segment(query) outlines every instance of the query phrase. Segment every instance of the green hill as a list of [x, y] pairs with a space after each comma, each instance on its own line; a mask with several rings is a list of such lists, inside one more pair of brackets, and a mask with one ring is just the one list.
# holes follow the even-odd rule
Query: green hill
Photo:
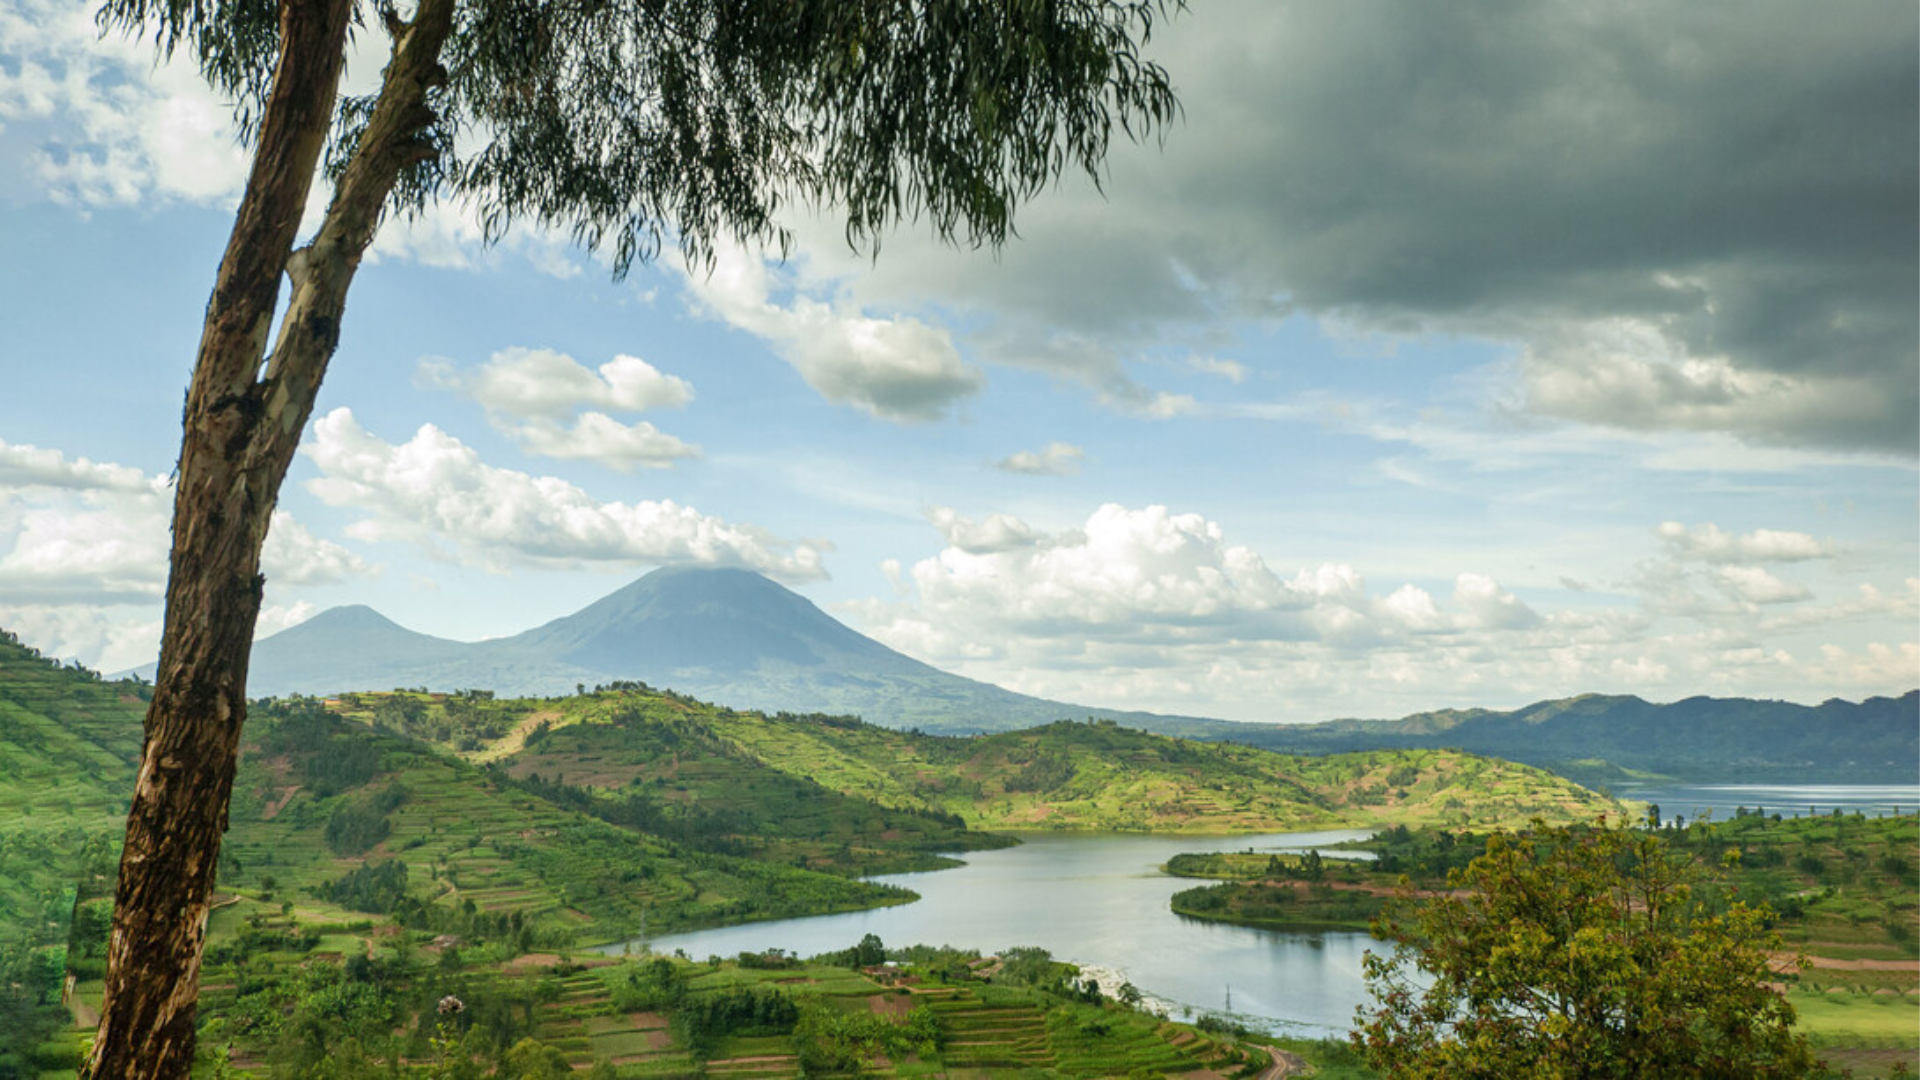
[[[256, 703], [247, 727], [222, 863], [208, 971], [221, 967], [213, 948], [266, 947], [253, 939], [278, 933], [265, 918], [282, 906], [347, 927], [377, 915], [425, 934], [499, 943], [494, 949], [557, 948], [704, 925], [849, 910], [910, 900], [910, 892], [851, 879], [868, 864], [925, 865], [928, 849], [961, 850], [1004, 842], [970, 834], [958, 822], [835, 798], [814, 805], [810, 817], [762, 815], [730, 837], [668, 828], [664, 836], [591, 814], [564, 790], [517, 779], [413, 740], [343, 719], [304, 699]], [[73, 1049], [60, 1030], [86, 1018], [100, 990], [115, 868], [140, 746], [145, 687], [50, 662], [10, 636], [0, 637], [0, 1076], [16, 1074], [51, 1039], [53, 1060]], [[829, 849], [828, 840], [883, 822], [901, 826], [879, 829], [857, 853]], [[824, 850], [810, 860], [796, 846], [808, 841]], [[313, 950], [318, 942], [289, 937], [285, 945]], [[790, 865], [797, 860], [840, 872], [826, 873]]]
[[109, 871], [121, 836], [141, 742], [142, 686], [102, 681], [85, 669], [64, 667], [19, 644], [13, 636], [0, 631], [0, 946], [65, 944], [66, 923], [83, 870], [97, 871], [104, 855]]
[[[623, 688], [554, 699], [486, 700], [422, 693], [344, 695], [329, 702], [335, 711], [500, 763], [509, 775], [592, 789], [602, 804], [634, 800], [663, 817], [685, 814], [687, 823], [782, 820], [798, 832], [823, 797], [846, 797], [916, 815], [884, 827], [920, 829], [925, 817], [987, 830], [1084, 829], [1225, 833], [1405, 823], [1484, 827], [1523, 823], [1534, 815], [1562, 821], [1628, 811], [1622, 805], [1538, 769], [1451, 751], [1379, 751], [1331, 756], [1287, 756], [1238, 745], [1173, 739], [1101, 722], [1063, 722], [1024, 731], [965, 737], [933, 736], [868, 725], [852, 718], [740, 712], [625, 683]], [[942, 850], [936, 837], [906, 831], [897, 840], [920, 850]], [[833, 844], [836, 838], [815, 828], [813, 842]]]
[[110, 889], [141, 737], [142, 687], [104, 682], [83, 669], [64, 667], [19, 644], [13, 636], [0, 631], [0, 1076], [19, 1075], [34, 1067], [32, 1056], [71, 1022], [61, 1001], [75, 908]]

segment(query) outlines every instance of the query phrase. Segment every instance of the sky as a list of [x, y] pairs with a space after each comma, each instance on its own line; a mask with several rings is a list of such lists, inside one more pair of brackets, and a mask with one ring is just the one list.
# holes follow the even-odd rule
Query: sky
[[[1920, 17], [1911, 1], [1348, 3], [1198, 0], [1158, 28], [1148, 52], [1172, 74], [1183, 114], [1158, 140], [1114, 146], [1098, 187], [1079, 176], [1026, 203], [1001, 251], [947, 248], [910, 223], [872, 252], [849, 250], [831, 210], [791, 219], [792, 257], [734, 248], [690, 270], [671, 248], [622, 280], [560, 233], [520, 230], [487, 247], [471, 209], [449, 204], [384, 227], [350, 297], [341, 342], [267, 540], [264, 636], [337, 604], [369, 604], [412, 630], [464, 640], [503, 636], [562, 616], [662, 564], [740, 565], [768, 573], [864, 633], [944, 669], [1059, 700], [1253, 721], [1308, 721], [1606, 693], [1856, 699], [1920, 687]], [[151, 661], [157, 648], [181, 403], [208, 292], [247, 166], [228, 109], [186, 63], [159, 64], [149, 44], [96, 33], [89, 4], [0, 0], [0, 625], [42, 651], [110, 672]], [[379, 56], [352, 59], [348, 85], [370, 86]]]

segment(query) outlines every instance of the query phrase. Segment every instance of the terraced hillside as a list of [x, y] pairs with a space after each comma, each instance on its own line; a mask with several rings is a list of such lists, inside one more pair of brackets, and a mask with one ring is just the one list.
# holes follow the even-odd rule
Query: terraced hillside
[[110, 892], [141, 733], [141, 686], [100, 681], [92, 672], [62, 666], [20, 645], [13, 636], [0, 631], [0, 1076], [32, 1075], [42, 1048], [59, 1042], [72, 1017], [62, 1003], [75, 910], [92, 919], [103, 909], [96, 897]]
[[705, 850], [615, 825], [555, 803], [468, 763], [307, 707], [284, 706], [267, 710], [254, 721], [255, 752], [245, 757], [233, 804], [233, 830], [223, 853], [223, 883], [244, 889], [267, 881], [302, 894], [327, 889], [354, 869], [394, 860], [406, 865], [406, 893], [445, 910], [517, 914], [536, 939], [584, 934], [594, 940], [612, 940], [649, 930], [849, 909], [908, 899], [904, 892]]
[[[49, 921], [64, 927], [76, 880], [118, 841], [124, 822], [133, 772], [141, 744], [142, 686], [105, 682], [81, 669], [64, 667], [20, 645], [11, 635], [0, 633], [0, 943], [49, 940]], [[53, 940], [64, 941], [64, 929], [53, 930]], [[57, 909], [57, 920], [40, 918]]]
[[954, 864], [938, 854], [1004, 846], [1010, 840], [966, 829], [959, 816], [915, 807], [884, 806], [827, 788], [804, 775], [773, 767], [725, 742], [704, 719], [713, 711], [671, 696], [616, 692], [532, 704], [420, 694], [342, 695], [335, 709], [339, 714], [467, 748], [469, 757], [498, 767], [500, 773], [553, 801], [612, 822], [702, 848], [851, 875], [934, 869]]
[[[432, 953], [403, 956], [375, 934], [356, 940], [368, 957], [348, 975], [339, 964], [305, 954], [257, 954], [243, 973], [225, 962], [213, 970], [203, 1005], [222, 1020], [208, 1032], [223, 1039], [225, 1064], [244, 1075], [276, 1069], [287, 1075], [382, 1075], [395, 1058], [416, 1065], [465, 1059], [476, 1065], [501, 1062], [500, 1076], [681, 1077], [795, 1077], [804, 1075], [1105, 1077], [1130, 1075], [1253, 1076], [1271, 1061], [1263, 1045], [1217, 1028], [1210, 1032], [1100, 998], [1072, 979], [1070, 965], [1048, 964], [1067, 973], [1041, 985], [1007, 979], [989, 959], [850, 968], [836, 963], [750, 956], [701, 962], [660, 957], [612, 958], [547, 954], [448, 965]], [[452, 1020], [434, 1006], [447, 995], [462, 1001]], [[305, 1033], [318, 1025], [332, 1037], [314, 1042]], [[287, 922], [267, 916], [256, 921], [270, 928]]]
[[[1025, 731], [966, 737], [931, 736], [872, 726], [850, 718], [738, 712], [631, 685], [567, 698], [469, 702], [456, 695], [360, 694], [333, 699], [332, 709], [461, 749], [474, 760], [498, 760], [513, 774], [659, 800], [661, 806], [708, 803], [752, 816], [794, 804], [789, 796], [819, 789], [986, 830], [1091, 829], [1224, 833], [1385, 824], [1519, 825], [1534, 817], [1568, 821], [1630, 812], [1626, 806], [1535, 768], [1450, 751], [1418, 750], [1293, 757], [1242, 746], [1175, 739], [1122, 728], [1110, 722], [1058, 723]], [[790, 778], [786, 786], [766, 783], [770, 772]]]

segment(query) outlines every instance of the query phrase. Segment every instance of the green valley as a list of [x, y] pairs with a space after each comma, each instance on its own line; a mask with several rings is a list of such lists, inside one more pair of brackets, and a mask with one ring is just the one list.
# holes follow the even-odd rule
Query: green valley
[[[1155, 735], [1096, 720], [960, 738], [891, 730], [840, 716], [744, 713], [629, 681], [553, 699], [502, 699], [483, 691], [362, 693], [256, 701], [249, 721], [202, 980], [205, 1052], [238, 1074], [368, 1076], [461, 1053], [518, 1077], [594, 1068], [601, 1075], [774, 1074], [856, 1068], [901, 1075], [1020, 1067], [1037, 1075], [1092, 1076], [1141, 1071], [1254, 1075], [1275, 1061], [1258, 1041], [1206, 1017], [1201, 1031], [1107, 1000], [1059, 968], [926, 950], [898, 950], [916, 979], [803, 962], [778, 952], [705, 963], [646, 955], [616, 960], [583, 949], [689, 929], [900, 904], [914, 894], [863, 877], [950, 865], [949, 855], [1006, 846], [1017, 831], [1227, 834], [1351, 827], [1385, 828], [1382, 868], [1445, 870], [1422, 845], [1444, 836], [1463, 858], [1473, 834], [1543, 818], [1566, 823], [1641, 812], [1535, 768], [1448, 750], [1414, 749], [1303, 756]], [[0, 1077], [71, 1069], [98, 1005], [120, 827], [139, 742], [144, 687], [49, 662], [9, 639], [0, 642], [0, 974]], [[1299, 903], [1279, 923], [1332, 928], [1363, 926], [1372, 888], [1337, 861], [1183, 855], [1172, 869], [1226, 880], [1300, 877]], [[1839, 891], [1806, 901], [1814, 938], [1853, 941], [1872, 962], [1890, 929], [1849, 887], [1895, 865], [1852, 833], [1813, 843]], [[1334, 1075], [1362, 1075], [1338, 1044], [1287, 1043]], [[1253, 921], [1262, 916], [1233, 898], [1202, 916]], [[1881, 1019], [1855, 1007], [1849, 1024]], [[1813, 1010], [1846, 1008], [1835, 994]], [[451, 1020], [436, 1003], [461, 1000]]]

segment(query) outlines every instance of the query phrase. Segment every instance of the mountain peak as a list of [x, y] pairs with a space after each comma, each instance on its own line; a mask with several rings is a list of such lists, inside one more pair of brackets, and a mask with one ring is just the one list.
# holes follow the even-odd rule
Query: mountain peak
[[514, 647], [548, 655], [591, 669], [630, 672], [653, 681], [681, 671], [735, 672], [753, 670], [768, 662], [810, 668], [830, 665], [850, 654], [870, 662], [890, 658], [904, 665], [920, 666], [840, 624], [802, 596], [754, 571], [736, 568], [679, 566], [659, 568], [579, 611], [508, 640]]
[[1035, 699], [939, 670], [857, 633], [790, 589], [749, 569], [679, 566], [656, 569], [576, 612], [512, 637], [465, 643], [414, 634], [366, 607], [336, 608], [255, 645], [249, 683], [258, 694], [319, 693], [412, 686], [489, 688], [505, 695], [569, 693], [580, 686], [633, 679], [742, 708], [860, 715], [877, 724], [956, 732], [1023, 727], [1071, 716], [1103, 716], [1137, 724], [1157, 718]]
[[325, 630], [358, 631], [381, 630], [401, 630], [405, 629], [370, 606], [359, 604], [330, 607], [284, 632]]

